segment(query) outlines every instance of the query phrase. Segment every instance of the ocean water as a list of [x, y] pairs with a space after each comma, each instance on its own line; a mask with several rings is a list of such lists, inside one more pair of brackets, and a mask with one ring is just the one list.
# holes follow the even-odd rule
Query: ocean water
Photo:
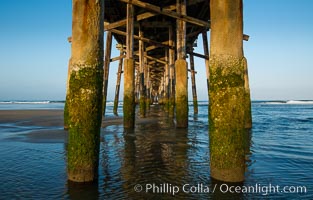
[[[161, 107], [152, 104], [149, 114], [157, 119], [154, 123], [138, 123], [133, 131], [125, 130], [122, 125], [114, 125], [102, 128], [101, 135], [99, 173], [99, 179], [96, 183], [79, 185], [67, 182], [66, 171], [66, 143], [33, 143], [9, 139], [27, 133], [34, 129], [40, 129], [41, 127], [26, 127], [13, 124], [0, 124], [0, 199], [313, 199], [313, 101], [256, 101], [252, 103], [253, 129], [245, 133], [249, 136], [246, 145], [246, 165], [245, 182], [238, 184], [233, 184], [218, 182], [210, 178], [208, 123], [208, 102], [199, 102], [199, 115], [193, 115], [192, 102], [189, 108], [189, 129], [176, 129], [172, 120], [167, 118]], [[62, 109], [65, 102], [15, 102], [0, 102], [0, 110], [43, 109]], [[108, 101], [106, 116], [113, 116], [113, 103]], [[62, 129], [62, 127], [51, 127], [51, 129]], [[121, 103], [118, 112], [122, 112]]]

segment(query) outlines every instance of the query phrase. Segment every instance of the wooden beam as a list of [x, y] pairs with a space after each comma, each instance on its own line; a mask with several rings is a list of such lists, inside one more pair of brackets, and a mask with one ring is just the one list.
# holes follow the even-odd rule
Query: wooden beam
[[155, 73], [151, 73], [151, 77], [154, 78], [156, 77], [161, 78], [163, 75], [160, 73], [164, 71], [160, 70], [157, 70], [155, 71], [151, 71]]
[[194, 59], [193, 48], [191, 48], [191, 51], [189, 59], [190, 59], [190, 66], [191, 78], [192, 88], [193, 104], [194, 110], [194, 114], [198, 114], [198, 103], [197, 96], [196, 83], [195, 76], [194, 63]]
[[[209, 51], [208, 42], [207, 31], [204, 31], [202, 32], [203, 46], [205, 56], [207, 56], [209, 58]], [[209, 68], [209, 60], [210, 59], [206, 59], [205, 61], [206, 73], [207, 80], [207, 84], [208, 96], [209, 94], [209, 79], [210, 75]]]
[[132, 4], [127, 4], [127, 12], [126, 35], [126, 58], [128, 59], [133, 57], [134, 51], [133, 47], [134, 43], [134, 8]]
[[[196, 31], [192, 31], [192, 32], [186, 35], [186, 38], [188, 38], [192, 37], [197, 36], [204, 31], [203, 30], [203, 29]], [[206, 31], [209, 31], [209, 28], [207, 28]]]
[[[146, 47], [146, 51], [148, 51], [146, 52], [156, 49], [161, 47], [156, 45], [153, 45]], [[170, 48], [168, 49], [174, 49], [175, 48], [174, 44], [170, 45], [169, 46], [169, 41], [165, 41], [160, 44], [166, 45]]]
[[171, 22], [163, 21], [150, 21], [152, 22], [148, 21], [150, 22], [141, 22], [141, 26], [143, 27], [152, 28], [167, 28], [172, 25]]
[[[152, 17], [158, 15], [158, 13], [148, 12], [141, 14], [137, 16], [137, 21], [138, 21]], [[172, 4], [174, 5], [170, 5], [163, 8], [165, 10], [171, 11], [176, 10], [176, 4]], [[206, 0], [190, 0], [188, 3], [188, 5], [192, 5], [203, 2], [204, 1]]]
[[[169, 46], [169, 41], [165, 41], [159, 44], [162, 44], [160, 45], [153, 45], [146, 47], [145, 51], [147, 51], [147, 52], [161, 47], [165, 47], [168, 48], [173, 49], [175, 48], [174, 43], [170, 45]], [[126, 32], [121, 31], [114, 29], [110, 32], [113, 32], [117, 34], [126, 36]], [[110, 59], [110, 62], [113, 62], [121, 59], [126, 57], [126, 55], [121, 56], [123, 57], [120, 56]], [[146, 38], [139, 38], [141, 37], [134, 35], [135, 39], [142, 40], [150, 40]], [[71, 44], [72, 37], [68, 37], [69, 44], [70, 42]], [[153, 40], [150, 42], [154, 43], [158, 43], [160, 42], [154, 41]], [[136, 51], [135, 50], [134, 54], [138, 54], [140, 52]]]
[[243, 40], [248, 41], [250, 36], [245, 34], [243, 34]]
[[109, 74], [110, 60], [111, 55], [112, 41], [112, 34], [109, 30], [107, 33], [106, 44], [105, 54], [104, 61], [104, 71], [103, 88], [103, 108], [102, 106], [103, 111], [103, 115], [105, 116], [106, 104], [107, 97], [108, 83]]
[[110, 61], [111, 62], [117, 61], [122, 59], [126, 57], [127, 56], [123, 54], [117, 57], [111, 58]]
[[124, 19], [122, 20], [120, 20], [113, 23], [105, 22], [104, 23], [104, 31], [108, 31], [115, 28], [122, 26], [125, 26], [126, 25], [126, 21], [128, 20]]
[[153, 57], [151, 56], [146, 55], [145, 57], [146, 57], [151, 60], [158, 62], [158, 63], [167, 64], [167, 62]]
[[[161, 47], [156, 45], [152, 45], [150, 46], [149, 46], [145, 48], [145, 52], [146, 52], [156, 49]], [[170, 43], [167, 41], [164, 42], [162, 42], [162, 44], [167, 45]], [[135, 51], [135, 55], [139, 54], [139, 51]], [[170, 47], [175, 48], [173, 45], [170, 45]]]
[[[155, 41], [147, 38], [136, 36], [138, 35], [134, 35], [134, 39], [141, 40], [146, 43], [154, 44], [155, 45], [159, 47], [171, 48], [175, 48], [172, 46], [171, 46]], [[121, 35], [125, 36], [127, 35], [126, 32], [121, 31], [116, 29], [112, 29], [111, 32]]]
[[151, 64], [152, 65], [158, 63], [155, 61], [151, 61], [146, 64], [150, 65], [150, 68], [152, 68]]
[[162, 66], [158, 65], [154, 64], [156, 65], [151, 65], [150, 68], [153, 72], [154, 70], [161, 71], [159, 70], [163, 71], [164, 69], [163, 64]]
[[[117, 28], [121, 26], [125, 26], [126, 24], [126, 19], [121, 19], [123, 20], [120, 20], [116, 22], [111, 23], [107, 22], [104, 23], [104, 31], [106, 31]], [[137, 14], [136, 21], [140, 21], [157, 15], [159, 14], [148, 12], [143, 13], [138, 15]], [[164, 8], [170, 10], [174, 10], [177, 8], [173, 5], [169, 5], [171, 6], [167, 6]]]
[[[137, 16], [137, 21], [140, 21], [154, 16], [158, 15], [158, 14], [151, 12], [146, 12]], [[171, 11], [176, 9], [176, 6], [174, 5], [169, 5], [171, 6], [167, 6], [163, 9], [170, 10], [171, 10]]]
[[209, 60], [209, 56], [207, 55], [200, 54], [195, 52], [191, 52], [189, 49], [187, 52], [189, 54], [193, 54], [193, 56], [194, 56], [208, 60]]
[[[112, 23], [106, 22], [104, 22], [104, 31], [109, 31], [109, 30], [117, 28], [121, 26], [125, 26], [127, 20], [125, 19], [123, 19]], [[158, 15], [158, 13], [147, 12], [137, 15], [136, 20], [136, 21], [140, 21], [154, 16]], [[188, 3], [188, 5], [192, 5], [206, 1], [204, 0], [190, 0]], [[163, 9], [171, 11], [176, 9], [176, 4], [175, 4], [164, 7]], [[71, 37], [68, 37], [68, 42], [71, 43]]]
[[[115, 115], [119, 114], [117, 113], [119, 98], [120, 86], [122, 70], [123, 60], [123, 58], [122, 58], [119, 60], [119, 64], [117, 76], [117, 80], [115, 94], [114, 104], [113, 111], [114, 115]], [[124, 55], [123, 50], [121, 47], [120, 52], [120, 56], [121, 58]]]
[[152, 4], [147, 3], [137, 0], [119, 0], [119, 1], [135, 5], [136, 6], [152, 11], [156, 13], [171, 17], [172, 17], [176, 19], [180, 19], [186, 22], [200, 26], [205, 27], [210, 27], [210, 23], [199, 19], [188, 16], [184, 14], [179, 14], [175, 12], [161, 8]]

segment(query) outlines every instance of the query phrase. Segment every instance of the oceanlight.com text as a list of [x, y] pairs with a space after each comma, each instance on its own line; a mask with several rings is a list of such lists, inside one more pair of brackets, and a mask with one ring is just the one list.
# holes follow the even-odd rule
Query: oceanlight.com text
[[149, 193], [162, 194], [169, 194], [174, 196], [180, 192], [185, 193], [199, 194], [220, 192], [221, 193], [251, 194], [255, 194], [268, 195], [276, 193], [296, 193], [300, 194], [307, 193], [307, 186], [284, 186], [268, 184], [266, 185], [257, 184], [253, 185], [247, 185], [237, 186], [225, 184], [218, 184], [208, 185], [201, 183], [194, 184], [190, 184], [176, 185], [168, 183], [159, 184], [151, 183], [145, 184], [136, 184], [134, 187], [134, 191], [139, 192]]

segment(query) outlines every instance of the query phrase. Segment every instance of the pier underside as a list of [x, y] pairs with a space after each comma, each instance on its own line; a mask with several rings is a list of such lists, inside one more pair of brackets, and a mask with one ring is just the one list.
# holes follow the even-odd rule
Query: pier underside
[[[134, 71], [135, 75], [133, 81], [135, 84], [133, 91], [127, 91], [135, 94], [135, 102], [140, 102], [140, 113], [143, 118], [149, 103], [156, 102], [165, 105], [165, 109], [172, 117], [176, 116], [177, 127], [183, 128], [188, 126], [188, 70], [195, 80], [195, 70], [193, 65], [191, 69], [188, 69], [188, 65], [184, 64], [188, 54], [209, 60], [208, 52], [202, 55], [193, 52], [193, 48], [196, 43], [199, 34], [206, 33], [210, 27], [210, 10], [209, 1], [203, 0], [179, 1], [174, 0], [160, 1], [135, 1], [119, 0], [121, 1], [105, 0], [104, 28], [108, 33], [112, 33], [123, 53], [118, 57], [114, 58], [110, 58], [110, 62], [118, 60], [132, 58], [135, 67]], [[195, 81], [192, 82], [194, 102], [198, 102], [197, 101]], [[180, 101], [178, 106], [176, 103], [176, 115], [175, 114], [175, 100]], [[124, 73], [124, 79], [130, 80]], [[195, 113], [198, 105], [195, 103]], [[175, 63], [179, 63], [184, 65], [175, 65]], [[107, 89], [104, 87], [105, 95]]]
[[[72, 57], [69, 69], [70, 80], [68, 84], [67, 99], [66, 119], [72, 140], [69, 145], [77, 142], [80, 127], [87, 126], [92, 119], [99, 121], [99, 108], [105, 114], [108, 87], [110, 62], [119, 61], [114, 107], [114, 113], [117, 114], [117, 107], [118, 103], [121, 77], [124, 78], [123, 110], [124, 128], [133, 129], [135, 125], [135, 106], [139, 103], [139, 117], [145, 117], [151, 103], [156, 103], [164, 105], [164, 110], [175, 122], [177, 128], [188, 128], [188, 73], [191, 78], [194, 114], [198, 112], [197, 103], [195, 56], [204, 59], [203, 66], [206, 72], [206, 83], [209, 96], [209, 110], [210, 114], [208, 118], [210, 129], [211, 176], [220, 180], [234, 182], [243, 181], [244, 173], [244, 128], [251, 127], [250, 93], [249, 89], [246, 58], [244, 58], [242, 41], [247, 40], [248, 36], [243, 34], [242, 0], [166, 0], [162, 1], [150, 0], [104, 0], [104, 7], [97, 0], [95, 4], [73, 0], [74, 4], [85, 4], [86, 9], [90, 9], [91, 14], [100, 7], [104, 10], [100, 19], [93, 18], [84, 12], [76, 11], [77, 20], [80, 16], [79, 24], [73, 18], [73, 32], [77, 35], [72, 37]], [[84, 82], [86, 75], [76, 76], [75, 72], [84, 70], [81, 61], [94, 70], [93, 77], [98, 79], [90, 84], [85, 92], [73, 83]], [[79, 173], [85, 170], [84, 165], [96, 169], [94, 165], [96, 156], [94, 154], [91, 162], [78, 167], [75, 162], [67, 164], [77, 173], [72, 181], [81, 181]], [[103, 69], [88, 65], [90, 57], [80, 54], [81, 48], [87, 54], [94, 51], [98, 54], [92, 54], [92, 60], [104, 60]], [[97, 104], [89, 107], [81, 101], [73, 102], [73, 97], [78, 95], [88, 98], [94, 98]], [[195, 53], [194, 48], [201, 33], [203, 40], [203, 54]], [[120, 55], [116, 57], [111, 57], [112, 38], [115, 38]], [[77, 110], [81, 105], [98, 111], [95, 113], [91, 110], [83, 110], [91, 120], [85, 119], [82, 112], [75, 112], [73, 104]], [[98, 30], [100, 26], [107, 35], [102, 48], [103, 38], [98, 31], [95, 38], [87, 33]], [[102, 98], [96, 98], [95, 91], [99, 94], [99, 86], [103, 89]], [[207, 35], [207, 31], [211, 31], [210, 50], [210, 57]], [[79, 153], [72, 150], [72, 154], [77, 158]], [[98, 127], [94, 127], [93, 134], [97, 134]], [[85, 28], [88, 24], [92, 24], [91, 30]], [[88, 130], [85, 130], [83, 137], [88, 136]], [[98, 138], [94, 137], [91, 141], [97, 143]], [[94, 146], [96, 155], [98, 146]], [[83, 45], [86, 41], [90, 46]], [[95, 177], [95, 172], [89, 178]], [[93, 119], [88, 115], [94, 115]]]

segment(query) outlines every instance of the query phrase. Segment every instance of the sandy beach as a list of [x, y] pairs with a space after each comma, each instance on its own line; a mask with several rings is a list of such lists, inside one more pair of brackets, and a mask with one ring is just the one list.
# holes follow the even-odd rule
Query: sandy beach
[[[63, 110], [52, 110], [46, 109], [48, 110], [0, 110], [0, 124], [10, 124], [14, 126], [26, 128], [28, 130], [27, 133], [23, 133], [7, 138], [10, 140], [21, 140], [26, 142], [37, 143], [61, 143], [66, 142], [67, 138], [67, 131], [63, 129]], [[106, 116], [106, 118], [103, 118], [102, 124], [102, 128], [113, 125], [119, 125], [123, 124], [123, 118], [118, 116]], [[136, 118], [136, 124], [146, 124], [155, 123], [159, 120], [155, 116], [151, 116], [146, 118]]]
[[[0, 110], [0, 124], [11, 124], [14, 126], [29, 128], [30, 132], [20, 134], [7, 139], [14, 140], [22, 140], [26, 142], [41, 143], [56, 143], [65, 142], [67, 139], [67, 131], [63, 129], [63, 110]], [[104, 120], [103, 118], [102, 127], [105, 127], [111, 125], [116, 125], [124, 123], [121, 117], [108, 117]]]
[[13, 123], [20, 126], [48, 126], [46, 127], [53, 126], [63, 126], [63, 110], [0, 110], [0, 123]]

